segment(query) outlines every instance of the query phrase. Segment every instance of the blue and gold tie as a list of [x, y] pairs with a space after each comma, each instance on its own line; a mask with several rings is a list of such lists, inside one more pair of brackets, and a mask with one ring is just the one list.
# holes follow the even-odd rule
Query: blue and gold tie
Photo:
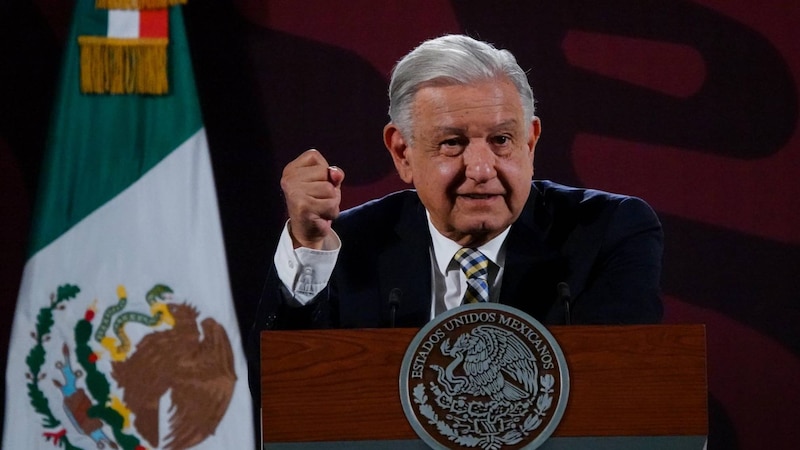
[[462, 248], [454, 254], [454, 258], [460, 265], [462, 270], [467, 278], [467, 288], [463, 300], [463, 304], [482, 302], [488, 302], [489, 298], [488, 275], [488, 259], [480, 251], [469, 248]]

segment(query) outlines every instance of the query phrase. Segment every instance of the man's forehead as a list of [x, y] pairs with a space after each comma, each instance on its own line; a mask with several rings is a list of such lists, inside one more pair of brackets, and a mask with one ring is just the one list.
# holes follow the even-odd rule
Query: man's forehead
[[[456, 125], [442, 125], [432, 124], [431, 130], [437, 134], [461, 134], [470, 130], [473, 126], [472, 124]], [[496, 132], [513, 130], [517, 130], [520, 125], [520, 121], [515, 118], [509, 118], [511, 119], [501, 121], [493, 124], [488, 124], [485, 128], [490, 132]]]
[[497, 108], [508, 109], [513, 112], [522, 109], [521, 99], [513, 84], [500, 80], [489, 80], [478, 83], [462, 85], [428, 86], [417, 91], [413, 100], [413, 108], [416, 113], [456, 113], [462, 110], [466, 111], [484, 108]]

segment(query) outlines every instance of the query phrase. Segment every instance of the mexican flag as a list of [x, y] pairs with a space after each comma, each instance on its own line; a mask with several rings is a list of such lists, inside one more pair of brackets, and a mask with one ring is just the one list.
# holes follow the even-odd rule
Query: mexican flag
[[123, 95], [84, 93], [80, 85], [81, 70], [79, 36], [108, 36], [111, 13], [95, 7], [95, 0], [77, 0], [34, 216], [30, 253], [25, 268], [13, 325], [6, 380], [3, 449], [156, 449], [250, 449], [255, 447], [247, 371], [230, 289], [208, 146], [198, 103], [180, 7], [168, 8], [168, 44], [165, 48], [168, 88], [164, 95], [140, 94]]

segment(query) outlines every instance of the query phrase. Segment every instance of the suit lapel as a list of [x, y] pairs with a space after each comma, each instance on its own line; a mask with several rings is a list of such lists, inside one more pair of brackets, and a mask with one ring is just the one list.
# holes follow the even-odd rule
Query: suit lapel
[[547, 242], [553, 220], [544, 202], [544, 198], [534, 185], [530, 197], [518, 220], [512, 226], [506, 243], [506, 262], [501, 289], [500, 302], [520, 309], [540, 320], [545, 317], [556, 296], [556, 285], [566, 277], [567, 265], [559, 251]]
[[382, 298], [388, 299], [390, 291], [398, 287], [403, 293], [401, 303], [396, 312], [395, 323], [397, 327], [417, 327], [429, 322], [431, 307], [431, 283], [430, 240], [424, 208], [415, 194], [406, 197], [400, 219], [394, 229], [397, 239], [389, 244], [379, 257], [381, 278], [379, 287]]

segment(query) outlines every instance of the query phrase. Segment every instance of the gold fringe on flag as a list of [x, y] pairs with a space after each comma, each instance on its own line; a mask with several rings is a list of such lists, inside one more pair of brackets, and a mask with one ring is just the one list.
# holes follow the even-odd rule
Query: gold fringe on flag
[[180, 4], [185, 4], [188, 0], [96, 0], [95, 5], [96, 9], [126, 9], [130, 10], [141, 9], [158, 9]]
[[134, 39], [112, 38], [100, 36], [80, 36], [78, 39], [80, 47], [81, 89], [82, 93], [99, 94], [166, 94], [168, 90], [167, 71], [167, 38], [138, 38]]

